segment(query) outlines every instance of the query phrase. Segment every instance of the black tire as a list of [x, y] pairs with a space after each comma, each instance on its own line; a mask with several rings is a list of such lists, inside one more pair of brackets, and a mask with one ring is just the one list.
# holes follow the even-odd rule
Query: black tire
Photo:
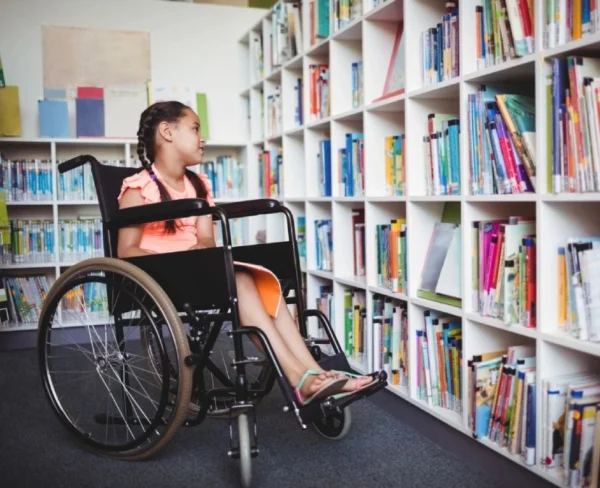
[[[151, 457], [166, 447], [184, 421], [189, 404], [192, 386], [192, 369], [183, 361], [190, 353], [188, 341], [179, 316], [173, 304], [162, 288], [145, 272], [129, 262], [112, 258], [98, 258], [83, 261], [71, 267], [59, 277], [50, 290], [43, 304], [38, 327], [38, 354], [40, 370], [45, 393], [56, 415], [78, 442], [91, 451], [107, 457], [130, 460], [139, 460]], [[63, 408], [63, 399], [56, 395], [55, 386], [48, 367], [48, 349], [52, 335], [52, 323], [62, 298], [82, 280], [99, 280], [96, 275], [103, 272], [110, 276], [121, 276], [124, 283], [133, 283], [136, 290], [143, 290], [156, 306], [151, 310], [157, 310], [162, 318], [160, 331], [166, 326], [173, 342], [178, 375], [176, 383], [175, 404], [169, 406], [171, 415], [165, 416], [166, 406], [173, 396], [168, 394], [170, 381], [162, 384], [161, 397], [157, 411], [146, 433], [147, 437], [138, 445], [131, 445], [136, 439], [125, 445], [108, 445], [91, 438], [89, 434], [81, 431]], [[116, 380], [125, 384], [111, 365], [112, 373], [116, 375]], [[111, 391], [107, 387], [108, 395], [117, 403]], [[106, 384], [102, 377], [104, 373], [98, 372], [101, 381]], [[148, 316], [154, 328], [153, 317]], [[144, 302], [140, 301], [140, 307], [145, 308]], [[163, 351], [164, 359], [164, 341], [161, 340]], [[122, 361], [128, 361], [127, 353]], [[83, 349], [78, 344], [75, 349]], [[132, 424], [141, 425], [134, 420]], [[158, 424], [162, 430], [158, 433]], [[129, 428], [126, 420], [125, 425]]]
[[351, 416], [351, 411], [349, 405], [342, 410], [335, 412], [326, 417], [325, 417], [313, 422], [313, 425], [319, 434], [328, 439], [333, 440], [341, 440], [347, 435], [350, 429], [352, 421]]

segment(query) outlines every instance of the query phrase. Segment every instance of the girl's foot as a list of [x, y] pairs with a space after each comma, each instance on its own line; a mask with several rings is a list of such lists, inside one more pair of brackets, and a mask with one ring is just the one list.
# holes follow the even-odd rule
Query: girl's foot
[[336, 377], [328, 372], [323, 372], [312, 370], [308, 370], [299, 381], [295, 389], [297, 398], [302, 406], [314, 400], [327, 396], [343, 392], [343, 388], [348, 378], [340, 377]]

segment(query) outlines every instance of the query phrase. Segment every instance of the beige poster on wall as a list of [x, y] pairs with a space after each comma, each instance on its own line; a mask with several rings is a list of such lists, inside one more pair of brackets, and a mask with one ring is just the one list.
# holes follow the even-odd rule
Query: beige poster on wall
[[44, 89], [67, 89], [80, 86], [134, 85], [147, 82], [151, 79], [150, 32], [106, 30], [74, 27], [42, 26]]

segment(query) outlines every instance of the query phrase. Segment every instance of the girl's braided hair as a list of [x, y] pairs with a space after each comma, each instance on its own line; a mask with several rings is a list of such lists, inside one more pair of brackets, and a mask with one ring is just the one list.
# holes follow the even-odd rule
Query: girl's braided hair
[[[184, 115], [184, 111], [190, 108], [185, 105], [176, 101], [165, 101], [163, 102], [158, 102], [150, 106], [142, 112], [139, 123], [137, 153], [143, 168], [147, 171], [159, 190], [161, 201], [170, 201], [171, 197], [165, 186], [161, 183], [152, 169], [152, 165], [155, 158], [155, 136], [157, 126], [162, 122], [174, 123]], [[208, 193], [207, 189], [197, 174], [186, 168], [185, 174], [193, 186], [197, 197], [206, 199]], [[174, 233], [176, 228], [176, 222], [172, 220], [165, 221], [165, 233]]]

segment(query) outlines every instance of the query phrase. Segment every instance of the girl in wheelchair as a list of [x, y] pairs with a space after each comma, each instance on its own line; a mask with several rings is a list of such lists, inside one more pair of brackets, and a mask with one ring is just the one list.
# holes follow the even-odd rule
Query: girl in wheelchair
[[[196, 174], [187, 168], [202, 162], [205, 142], [200, 134], [200, 120], [190, 107], [175, 101], [157, 103], [149, 107], [141, 114], [139, 126], [137, 152], [143, 168], [140, 172], [124, 180], [118, 200], [120, 209], [158, 202], [184, 198], [201, 198], [214, 205], [209, 179], [203, 174]], [[264, 267], [236, 262], [236, 282], [241, 325], [251, 325], [262, 330], [267, 337], [295, 394], [300, 405], [331, 395], [342, 396], [352, 395], [369, 385], [374, 379], [370, 376], [361, 376], [334, 370], [323, 370], [310, 353], [284, 300], [277, 277]], [[210, 216], [201, 216], [148, 224], [120, 229], [118, 241], [118, 257], [125, 258], [145, 255], [216, 247], [213, 222]]]

